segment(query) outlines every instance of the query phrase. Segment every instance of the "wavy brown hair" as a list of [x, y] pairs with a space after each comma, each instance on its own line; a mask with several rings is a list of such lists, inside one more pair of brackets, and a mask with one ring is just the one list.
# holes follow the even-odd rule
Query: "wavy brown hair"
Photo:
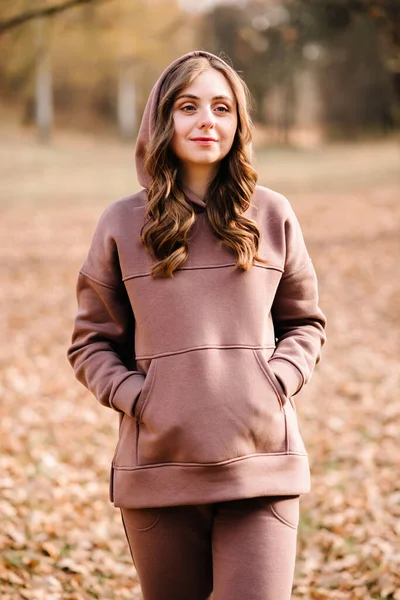
[[212, 229], [223, 245], [231, 249], [237, 255], [236, 267], [244, 271], [250, 270], [255, 259], [267, 264], [258, 254], [261, 233], [256, 223], [242, 214], [250, 205], [258, 176], [250, 163], [251, 121], [249, 113], [250, 93], [245, 83], [229, 65], [219, 59], [204, 55], [191, 58], [175, 66], [167, 75], [161, 88], [155, 125], [146, 150], [145, 167], [153, 179], [148, 191], [147, 220], [141, 231], [141, 239], [148, 252], [160, 261], [152, 267], [151, 275], [161, 277], [173, 277], [173, 272], [184, 264], [188, 256], [188, 235], [195, 220], [195, 210], [185, 196], [179, 182], [179, 162], [173, 153], [170, 145], [174, 134], [173, 107], [176, 97], [200, 74], [209, 69], [215, 69], [224, 75], [231, 87], [236, 99], [238, 123], [234, 141], [228, 154], [221, 162], [216, 175], [210, 184], [206, 196], [206, 212]]

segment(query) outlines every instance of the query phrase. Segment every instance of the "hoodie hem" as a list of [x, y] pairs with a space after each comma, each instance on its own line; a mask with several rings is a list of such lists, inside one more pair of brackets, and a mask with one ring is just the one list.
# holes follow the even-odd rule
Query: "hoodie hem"
[[310, 472], [307, 454], [297, 454], [259, 454], [224, 463], [210, 464], [192, 464], [186, 465], [181, 463], [151, 465], [147, 467], [127, 468], [112, 467], [112, 486], [110, 498], [117, 508], [143, 508], [195, 504], [204, 504], [262, 496], [300, 495], [310, 492]]

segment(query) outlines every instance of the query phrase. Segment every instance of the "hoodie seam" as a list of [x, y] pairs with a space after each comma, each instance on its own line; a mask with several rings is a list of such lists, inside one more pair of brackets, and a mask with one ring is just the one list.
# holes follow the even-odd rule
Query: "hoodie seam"
[[[219, 265], [201, 265], [181, 267], [176, 270], [176, 272], [182, 271], [197, 270], [208, 270], [220, 268], [226, 268], [232, 266], [236, 266], [236, 263], [232, 262], [230, 263], [226, 263]], [[128, 275], [124, 276], [122, 279], [124, 282], [135, 278], [146, 277], [151, 276], [151, 272], [147, 270], [147, 272]], [[253, 267], [263, 268], [267, 270], [274, 270], [283, 273], [283, 269], [279, 266], [275, 265], [262, 265], [254, 264]]]
[[82, 269], [79, 272], [84, 276], [90, 280], [102, 286], [103, 287], [113, 290], [116, 290], [116, 287], [113, 286], [100, 280], [97, 278], [91, 275]]
[[282, 281], [290, 278], [295, 276], [301, 272], [308, 267], [311, 263], [311, 259], [309, 259], [309, 261], [298, 269], [290, 273], [282, 275]]
[[150, 464], [133, 466], [113, 465], [116, 470], [126, 471], [141, 470], [159, 468], [183, 467], [192, 468], [206, 467], [209, 468], [219, 468], [246, 460], [251, 460], [255, 458], [276, 457], [286, 457], [290, 455], [295, 456], [308, 456], [307, 452], [292, 451], [288, 452], [284, 451], [278, 452], [262, 453], [247, 455], [224, 461], [207, 463], [183, 462], [152, 463]]
[[275, 349], [275, 345], [260, 345], [256, 346], [250, 345], [233, 344], [231, 345], [209, 345], [189, 347], [187, 348], [155, 354], [141, 355], [136, 355], [136, 360], [156, 359], [158, 358], [170, 356], [198, 350], [213, 349], [219, 349], [223, 350], [228, 349], [247, 349], [251, 350], [258, 349]]

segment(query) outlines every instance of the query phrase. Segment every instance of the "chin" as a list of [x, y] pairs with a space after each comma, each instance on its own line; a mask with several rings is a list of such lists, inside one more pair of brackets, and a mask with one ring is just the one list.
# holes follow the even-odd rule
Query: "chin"
[[214, 165], [221, 162], [223, 158], [224, 157], [218, 156], [208, 155], [204, 155], [200, 157], [195, 157], [191, 160], [192, 164], [203, 165]]

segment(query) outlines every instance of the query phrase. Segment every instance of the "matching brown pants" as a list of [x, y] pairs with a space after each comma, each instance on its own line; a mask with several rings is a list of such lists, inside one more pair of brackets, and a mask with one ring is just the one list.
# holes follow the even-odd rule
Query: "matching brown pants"
[[144, 600], [268, 600], [290, 600], [294, 573], [298, 521], [299, 517], [299, 496], [293, 497], [262, 497], [213, 504], [140, 509], [121, 509], [122, 518], [131, 552], [141, 586]]

